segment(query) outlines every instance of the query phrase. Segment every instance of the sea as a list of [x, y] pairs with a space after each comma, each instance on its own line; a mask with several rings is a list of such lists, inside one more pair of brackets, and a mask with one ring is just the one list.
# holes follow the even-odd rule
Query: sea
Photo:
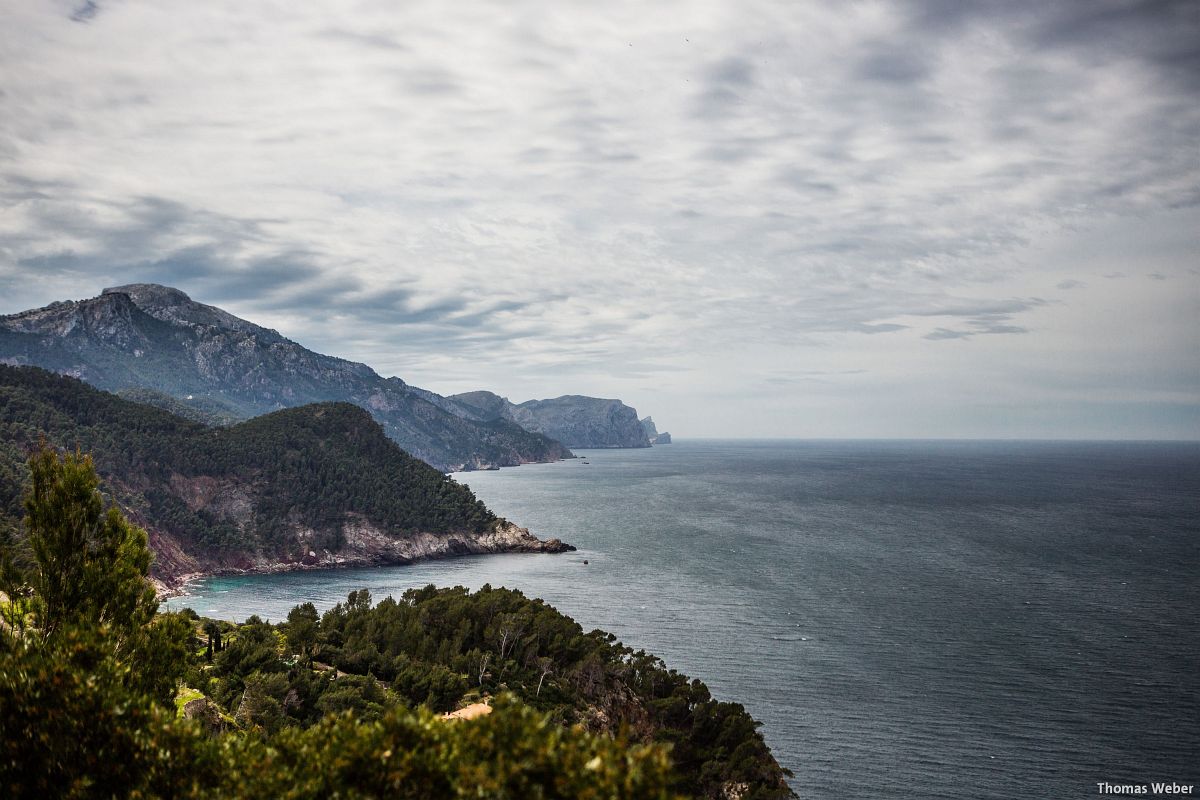
[[496, 512], [545, 537], [559, 537], [580, 548], [572, 553], [465, 557], [409, 566], [208, 579], [171, 605], [234, 621], [253, 615], [280, 621], [300, 601], [326, 608], [365, 587], [376, 600], [424, 585], [507, 586], [544, 599], [588, 628], [601, 628], [707, 684], [718, 698], [741, 703], [761, 722], [764, 737], [803, 798], [1081, 798], [1103, 794], [1102, 784], [1148, 786], [1157, 780], [1200, 787], [1200, 443], [951, 441], [761, 441], [681, 440], [671, 445], [638, 450], [581, 450], [573, 461], [456, 475]]

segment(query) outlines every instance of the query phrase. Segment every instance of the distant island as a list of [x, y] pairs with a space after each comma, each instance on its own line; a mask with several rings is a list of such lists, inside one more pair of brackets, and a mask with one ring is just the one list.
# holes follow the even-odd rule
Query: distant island
[[271, 330], [194, 300], [177, 288], [141, 283], [105, 289], [100, 296], [82, 301], [67, 301], [0, 317], [0, 364], [39, 366], [207, 424], [228, 424], [278, 410], [320, 402], [345, 401], [365, 409], [404, 450], [443, 472], [503, 467], [572, 457], [569, 447], [646, 447], [651, 444], [638, 423], [636, 411], [619, 401], [573, 395], [515, 405], [487, 391], [448, 397], [411, 385], [397, 377], [384, 378], [364, 364], [315, 353]]

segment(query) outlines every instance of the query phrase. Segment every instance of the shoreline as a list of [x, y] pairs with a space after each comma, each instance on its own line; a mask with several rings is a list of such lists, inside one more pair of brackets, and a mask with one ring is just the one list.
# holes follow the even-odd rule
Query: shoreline
[[147, 576], [159, 602], [185, 596], [188, 588], [207, 578], [243, 575], [266, 575], [293, 572], [411, 565], [416, 562], [479, 555], [522, 553], [558, 554], [576, 551], [576, 547], [557, 538], [540, 539], [526, 529], [509, 522], [486, 534], [458, 535], [442, 539], [423, 533], [408, 539], [386, 541], [383, 547], [360, 547], [349, 553], [324, 551], [321, 558], [311, 551], [303, 559], [294, 561], [266, 561], [243, 566], [218, 566], [211, 569], [184, 572], [172, 577]]

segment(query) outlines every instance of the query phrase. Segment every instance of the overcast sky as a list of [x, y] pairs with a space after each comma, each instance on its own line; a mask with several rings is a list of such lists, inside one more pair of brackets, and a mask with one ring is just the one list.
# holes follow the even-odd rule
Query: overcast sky
[[573, 393], [620, 397], [678, 436], [1200, 437], [1200, 2], [793, 2], [321, 2], [0, 2], [0, 313], [99, 294], [102, 287], [139, 280], [170, 284], [301, 342], [445, 394], [486, 387], [517, 400]]

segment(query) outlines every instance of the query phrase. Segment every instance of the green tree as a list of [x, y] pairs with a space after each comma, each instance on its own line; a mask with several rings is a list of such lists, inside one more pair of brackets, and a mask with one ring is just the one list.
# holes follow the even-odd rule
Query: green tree
[[155, 616], [158, 606], [153, 589], [146, 580], [151, 560], [146, 533], [126, 520], [117, 508], [111, 506], [105, 511], [92, 459], [77, 452], [61, 457], [43, 442], [29, 458], [31, 484], [25, 500], [27, 532], [36, 564], [31, 582], [38, 601], [34, 604], [36, 626], [43, 640], [52, 638], [68, 623], [84, 621], [108, 628], [118, 650], [134, 644], [138, 633]]
[[293, 608], [289, 613], [285, 627], [289, 650], [298, 655], [305, 664], [310, 664], [316, 644], [320, 618], [314, 605], [310, 601]]
[[[145, 578], [150, 562], [145, 533], [129, 523], [115, 508], [104, 509], [91, 460], [77, 453], [61, 457], [43, 444], [29, 458], [31, 485], [26, 497], [28, 541], [34, 563], [19, 579], [31, 589], [32, 625], [27, 629], [0, 628], [0, 781], [17, 797], [30, 795], [82, 797], [122, 795], [149, 775], [162, 751], [153, 743], [187, 661], [191, 623], [177, 613], [155, 617], [157, 602]], [[21, 589], [6, 575], [6, 592]]]

